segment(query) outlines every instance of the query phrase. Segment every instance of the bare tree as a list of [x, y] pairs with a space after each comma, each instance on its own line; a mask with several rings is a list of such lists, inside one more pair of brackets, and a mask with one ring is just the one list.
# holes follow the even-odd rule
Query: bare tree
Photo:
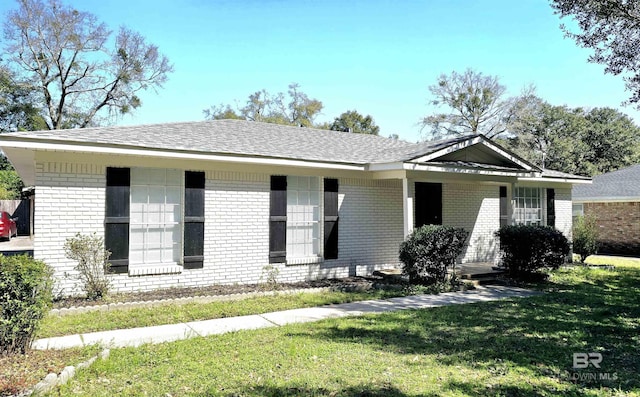
[[205, 118], [210, 119], [240, 119], [278, 124], [299, 126], [306, 127], [313, 127], [315, 118], [321, 111], [323, 107], [322, 102], [316, 99], [310, 98], [303, 92], [299, 90], [300, 86], [296, 83], [291, 83], [288, 87], [288, 99], [284, 93], [280, 92], [274, 95], [270, 94], [265, 90], [258, 91], [250, 95], [243, 107], [236, 106], [237, 111], [232, 108], [231, 105], [223, 105], [213, 106], [209, 109], [204, 110]]
[[440, 113], [424, 117], [422, 121], [422, 129], [430, 127], [429, 133], [434, 137], [482, 133], [488, 137], [492, 138], [507, 131], [509, 121], [514, 111], [515, 98], [504, 99], [506, 88], [500, 84], [497, 77], [484, 75], [471, 69], [467, 69], [463, 74], [453, 72], [449, 75], [441, 74], [436, 84], [429, 86], [429, 90], [433, 96], [431, 103], [437, 106], [446, 105], [451, 111], [447, 113]]
[[168, 59], [160, 53], [155, 45], [148, 44], [141, 35], [124, 27], [120, 28], [114, 40], [110, 40], [112, 32], [91, 13], [76, 10], [63, 4], [58, 0], [18, 0], [19, 8], [9, 13], [4, 28], [6, 44], [4, 55], [14, 64], [20, 67], [22, 74], [38, 87], [48, 129], [83, 127], [98, 124], [104, 119], [127, 113], [140, 106], [141, 101], [137, 94], [141, 90], [161, 88], [173, 68]]

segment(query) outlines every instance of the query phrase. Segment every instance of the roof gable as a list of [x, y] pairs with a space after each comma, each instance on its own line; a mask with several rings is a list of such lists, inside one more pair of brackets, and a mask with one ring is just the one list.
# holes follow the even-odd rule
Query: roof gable
[[501, 169], [507, 169], [531, 171], [540, 171], [540, 169], [527, 161], [519, 157], [513, 153], [499, 146], [482, 135], [472, 135], [444, 146], [422, 156], [412, 159], [411, 162], [418, 163], [430, 163], [435, 164], [439, 163], [469, 165], [479, 165], [493, 167]]

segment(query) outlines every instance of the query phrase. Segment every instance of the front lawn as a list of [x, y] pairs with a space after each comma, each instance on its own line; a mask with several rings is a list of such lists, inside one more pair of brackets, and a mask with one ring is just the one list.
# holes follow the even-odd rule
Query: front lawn
[[44, 318], [37, 335], [38, 338], [102, 331], [187, 322], [264, 313], [276, 311], [351, 302], [372, 299], [383, 299], [404, 295], [408, 292], [401, 289], [372, 289], [368, 291], [352, 292], [329, 291], [318, 293], [278, 294], [271, 296], [258, 297], [229, 301], [222, 301], [206, 303], [168, 303], [152, 307], [138, 307], [105, 311], [94, 311], [83, 313], [69, 314], [62, 316], [50, 314]]
[[[640, 300], [637, 295], [640, 284], [640, 267], [627, 265], [612, 270], [577, 267], [554, 271], [548, 286], [549, 293], [531, 298], [399, 312], [250, 331], [143, 347], [112, 350], [110, 358], [80, 372], [76, 378], [60, 390], [60, 395], [110, 396], [114, 395], [213, 396], [315, 395], [320, 396], [451, 396], [474, 395], [498, 396], [613, 395], [640, 395]], [[602, 357], [599, 368], [573, 369], [573, 353], [599, 353]]]

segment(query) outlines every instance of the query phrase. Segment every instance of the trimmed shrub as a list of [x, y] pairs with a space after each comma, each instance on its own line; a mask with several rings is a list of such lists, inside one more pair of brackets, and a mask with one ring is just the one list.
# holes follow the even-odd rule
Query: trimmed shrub
[[416, 284], [428, 285], [446, 281], [448, 267], [454, 270], [456, 258], [462, 253], [464, 245], [469, 233], [463, 229], [436, 225], [424, 225], [413, 232], [400, 246], [399, 255], [400, 260], [403, 264], [403, 273], [407, 274], [411, 283]]
[[587, 216], [579, 216], [573, 226], [573, 250], [576, 254], [580, 254], [581, 262], [584, 262], [588, 256], [596, 254], [599, 247], [597, 240], [598, 236], [598, 228], [596, 218], [591, 215]]
[[24, 255], [14, 256], [6, 256], [0, 255], [0, 306], [2, 313], [2, 317], [0, 321], [0, 350], [1, 354], [20, 353], [25, 353], [32, 341], [40, 321], [50, 308], [52, 300], [52, 271], [45, 263]]
[[559, 231], [551, 227], [541, 226], [510, 225], [500, 228], [495, 234], [499, 239], [503, 265], [511, 277], [520, 278], [529, 276], [542, 268], [557, 268], [564, 263], [570, 251], [570, 246], [566, 237]]
[[73, 237], [67, 239], [64, 245], [65, 254], [67, 258], [77, 261], [78, 263], [75, 269], [79, 272], [79, 276], [88, 299], [99, 299], [107, 295], [110, 287], [110, 283], [107, 275], [110, 264], [108, 262], [111, 253], [104, 248], [104, 242], [103, 238], [98, 236], [94, 233], [90, 235], [82, 235], [78, 233]]

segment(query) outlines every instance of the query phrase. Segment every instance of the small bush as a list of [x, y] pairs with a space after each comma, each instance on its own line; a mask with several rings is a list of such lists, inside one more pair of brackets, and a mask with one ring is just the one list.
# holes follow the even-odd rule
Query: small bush
[[573, 251], [579, 255], [581, 262], [584, 262], [588, 256], [596, 254], [599, 248], [597, 240], [598, 236], [598, 228], [595, 216], [588, 215], [590, 216], [579, 216], [573, 226]]
[[436, 225], [426, 225], [417, 229], [401, 244], [399, 254], [400, 260], [403, 264], [403, 272], [408, 275], [411, 283], [427, 285], [445, 281], [447, 276], [447, 268], [454, 268], [456, 259], [462, 252], [464, 245], [469, 233], [463, 229]]
[[269, 265], [263, 266], [261, 275], [259, 283], [264, 284], [264, 289], [269, 290], [275, 290], [279, 287], [277, 278], [279, 274], [279, 269], [270, 263]]
[[25, 353], [32, 341], [40, 321], [50, 308], [52, 300], [52, 271], [45, 263], [24, 255], [14, 256], [6, 256], [0, 255], [0, 306], [2, 313], [2, 317], [0, 321], [0, 353], [4, 354], [19, 353]]
[[109, 291], [110, 285], [107, 275], [109, 265], [108, 260], [111, 253], [104, 248], [104, 242], [103, 238], [98, 236], [94, 233], [91, 235], [82, 235], [78, 232], [76, 236], [67, 239], [64, 246], [65, 253], [67, 258], [77, 261], [78, 263], [75, 269], [79, 272], [79, 276], [88, 299], [99, 299], [105, 297]]
[[511, 277], [518, 278], [529, 277], [538, 270], [546, 267], [555, 269], [564, 263], [570, 250], [569, 242], [561, 232], [550, 227], [540, 226], [511, 225], [502, 227], [495, 234], [499, 239], [503, 265]]

